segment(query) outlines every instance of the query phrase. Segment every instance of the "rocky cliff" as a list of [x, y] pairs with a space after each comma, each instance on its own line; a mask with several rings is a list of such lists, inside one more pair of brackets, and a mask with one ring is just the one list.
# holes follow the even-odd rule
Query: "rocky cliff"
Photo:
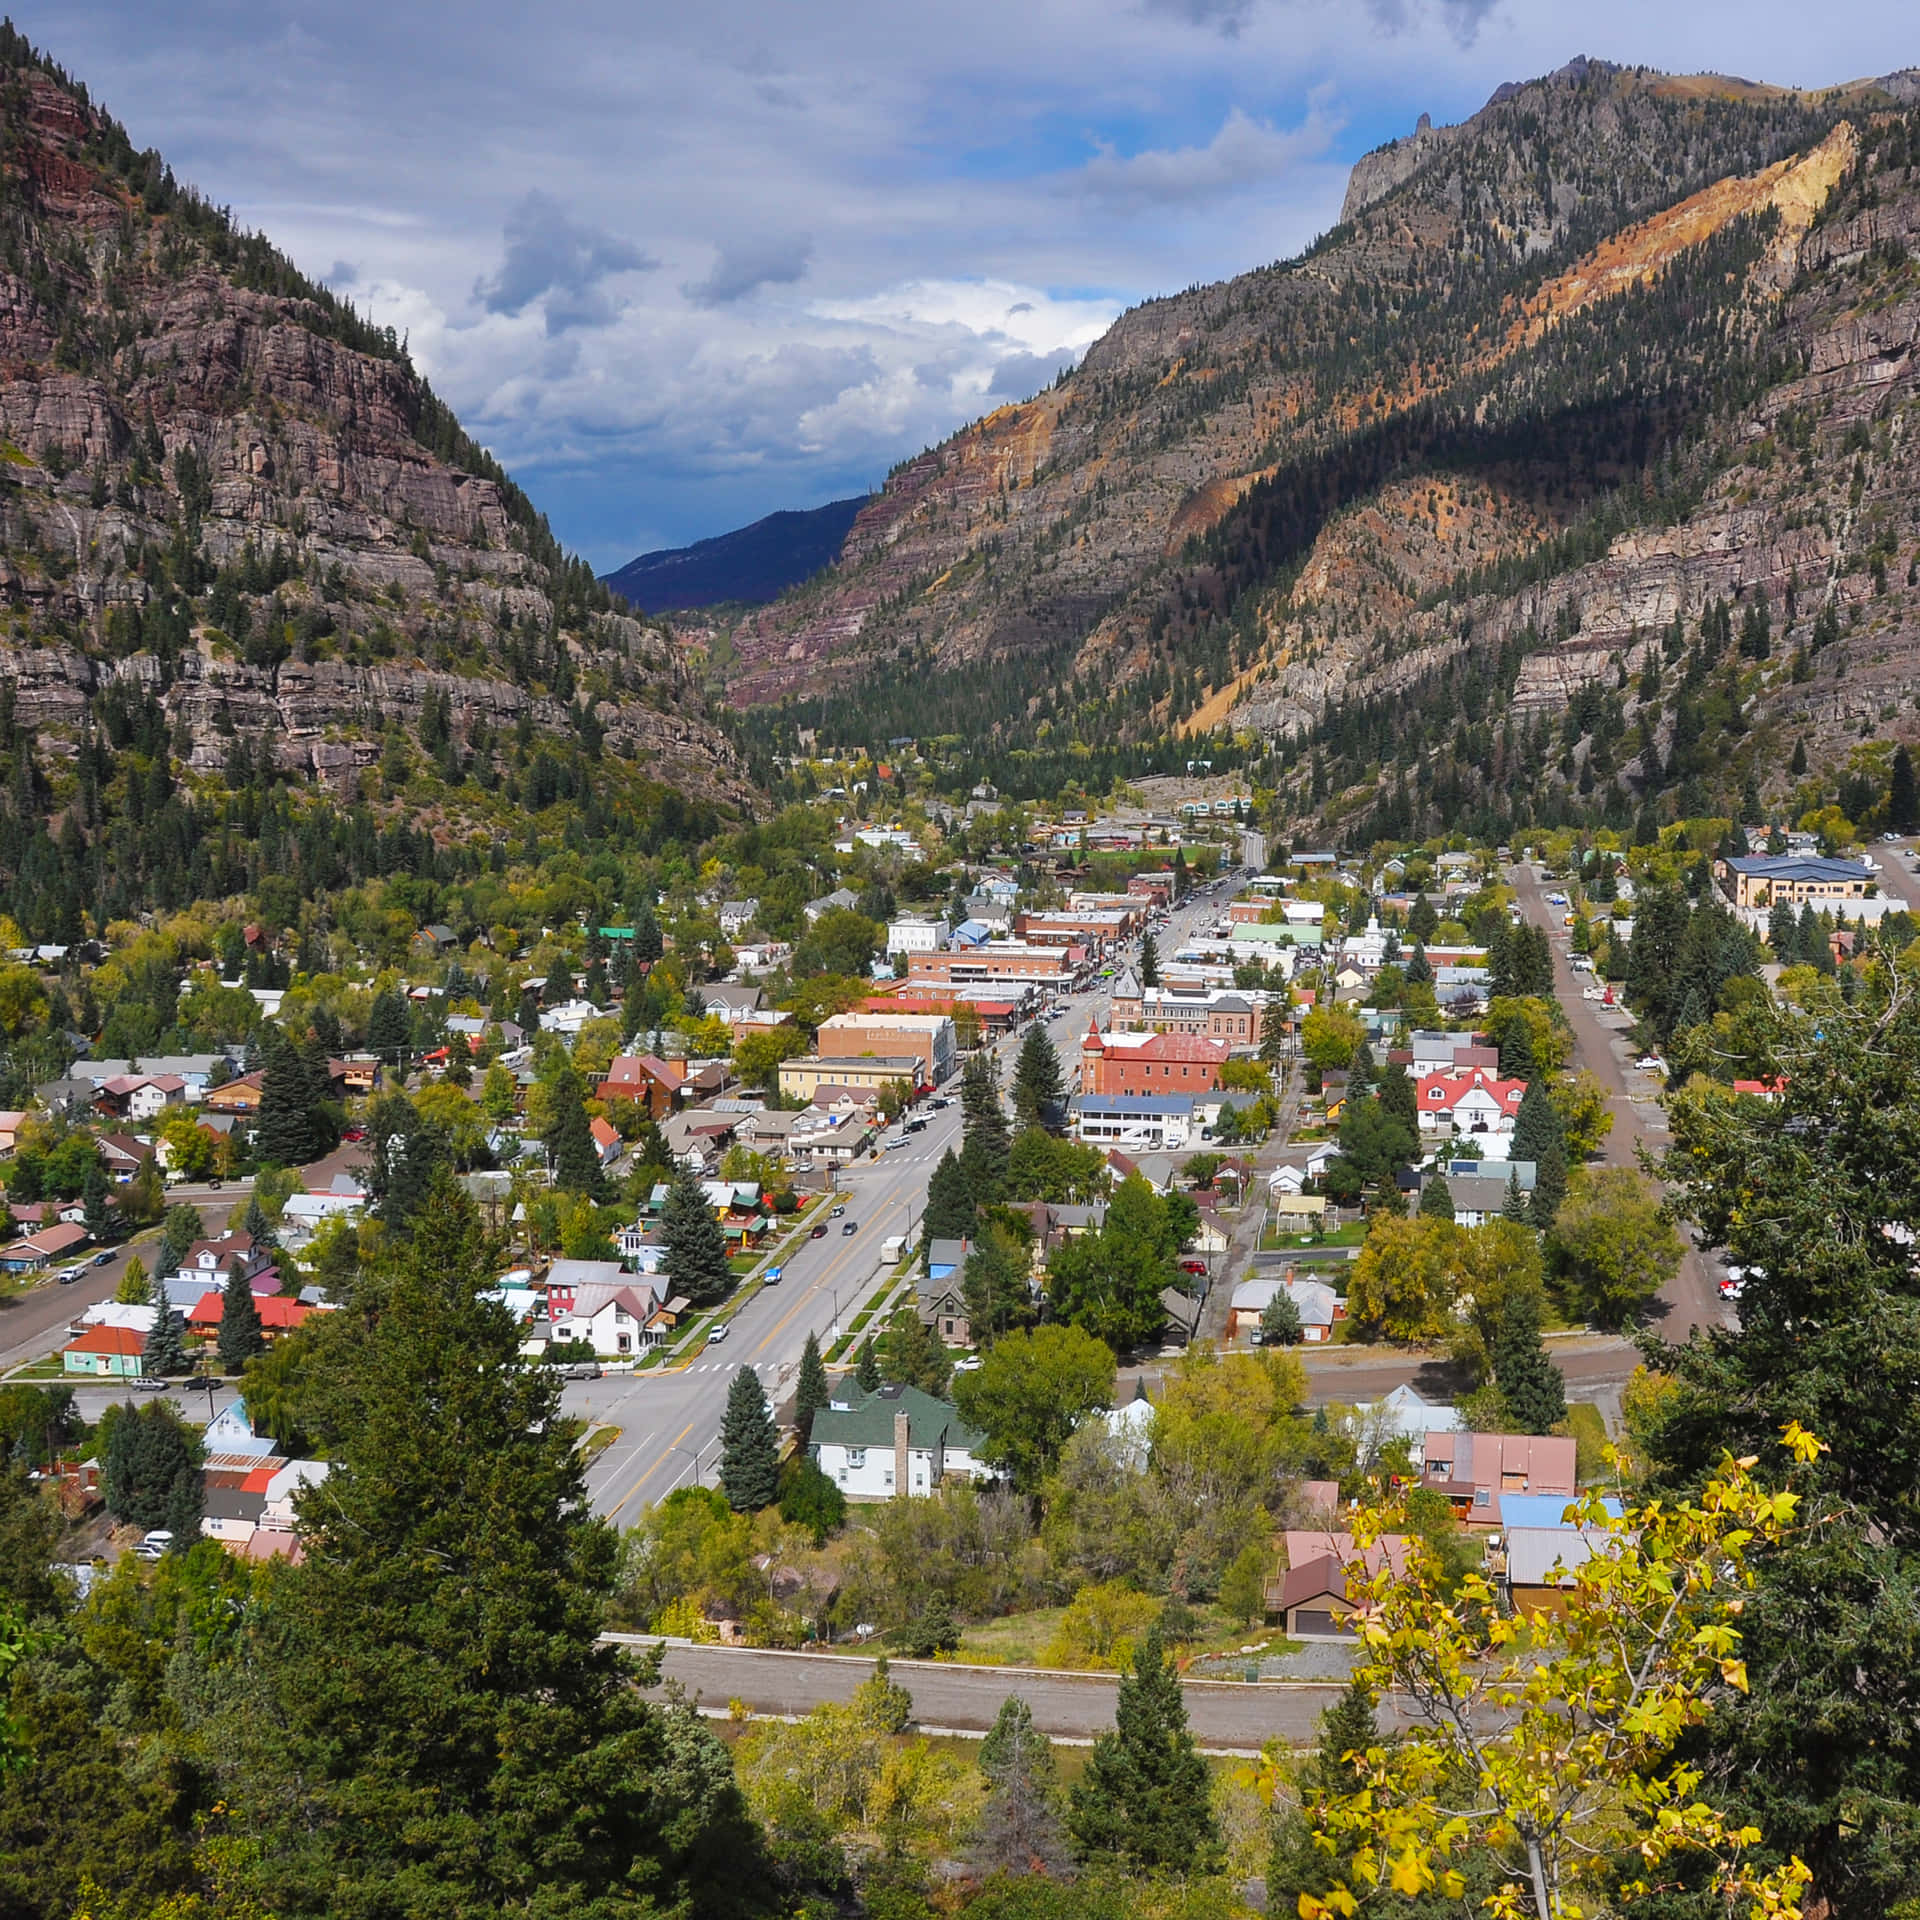
[[[1588, 684], [1638, 672], [1652, 637], [1680, 616], [1686, 645], [1717, 604], [1741, 621], [1764, 589], [1770, 651], [1739, 689], [1743, 761], [1804, 722], [1813, 754], [1839, 755], [1908, 669], [1901, 514], [1912, 290], [1906, 76], [1820, 94], [1578, 61], [1546, 79], [1504, 89], [1472, 120], [1393, 143], [1356, 167], [1343, 224], [1301, 259], [1147, 305], [1124, 316], [1067, 380], [1028, 404], [1002, 409], [901, 469], [858, 519], [835, 573], [742, 624], [732, 637], [736, 700], [799, 699], [806, 719], [872, 735], [949, 733], [991, 742], [1144, 739], [1172, 724], [1274, 748], [1278, 778], [1309, 784], [1378, 785], [1353, 738], [1333, 752], [1328, 728], [1438, 747], [1408, 715], [1458, 711], [1464, 675], [1480, 722], [1557, 714]], [[1638, 695], [1623, 698], [1627, 732], [1594, 758], [1581, 733], [1545, 774], [1632, 810], [1673, 774], [1674, 691], [1648, 693], [1648, 743], [1637, 751]]]
[[737, 762], [664, 631], [633, 616], [560, 548], [524, 496], [433, 395], [398, 345], [187, 189], [8, 28], [0, 54], [0, 677], [14, 683], [14, 713], [55, 757], [72, 751], [98, 695], [117, 681], [153, 694], [171, 724], [175, 754], [194, 770], [217, 770], [240, 738], [284, 771], [349, 793], [386, 732], [436, 709], [467, 759], [527, 751], [526, 733], [588, 743], [643, 775], [709, 798], [744, 798]]

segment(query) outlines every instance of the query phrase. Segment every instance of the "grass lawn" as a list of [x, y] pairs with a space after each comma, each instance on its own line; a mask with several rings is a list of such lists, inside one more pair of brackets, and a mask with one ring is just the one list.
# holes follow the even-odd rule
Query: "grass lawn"
[[1063, 1606], [1009, 1615], [967, 1627], [962, 1633], [956, 1660], [963, 1665], [1039, 1665], [1041, 1651], [1052, 1639], [1066, 1610]]
[[595, 1427], [582, 1438], [576, 1449], [584, 1460], [591, 1461], [613, 1444], [621, 1437], [623, 1430], [619, 1426], [607, 1424]]
[[1361, 1221], [1339, 1227], [1328, 1233], [1302, 1235], [1270, 1226], [1263, 1231], [1259, 1244], [1262, 1251], [1311, 1251], [1315, 1249], [1340, 1249], [1357, 1247], [1365, 1243], [1367, 1222]]

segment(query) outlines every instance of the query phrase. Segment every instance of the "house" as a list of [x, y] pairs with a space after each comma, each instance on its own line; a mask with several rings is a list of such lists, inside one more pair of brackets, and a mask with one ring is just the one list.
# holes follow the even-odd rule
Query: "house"
[[1550, 1495], [1570, 1499], [1576, 1488], [1576, 1443], [1571, 1437], [1428, 1431], [1425, 1444], [1422, 1485], [1445, 1496], [1468, 1527], [1497, 1528], [1503, 1524], [1501, 1497], [1508, 1494]]
[[778, 1087], [782, 1096], [814, 1100], [822, 1088], [830, 1085], [872, 1089], [876, 1093], [893, 1082], [909, 1092], [918, 1084], [923, 1062], [919, 1053], [873, 1053], [841, 1057], [799, 1057], [780, 1063]]
[[945, 946], [949, 937], [949, 928], [944, 918], [906, 915], [892, 921], [888, 924], [886, 949], [889, 954], [934, 951]]
[[102, 1112], [139, 1121], [153, 1119], [170, 1107], [185, 1103], [185, 1081], [178, 1075], [158, 1074], [154, 1075], [123, 1075], [101, 1082], [95, 1091], [94, 1106]]
[[858, 906], [858, 896], [848, 889], [840, 888], [829, 894], [804, 903], [803, 911], [806, 919], [811, 924], [830, 911], [850, 910]]
[[760, 909], [760, 901], [756, 898], [724, 901], [719, 908], [718, 919], [722, 934], [730, 939], [745, 931], [754, 921]]
[[1270, 1205], [1276, 1230], [1304, 1236], [1321, 1232], [1325, 1228], [1328, 1202], [1325, 1196], [1277, 1191], [1271, 1196]]
[[967, 1426], [952, 1406], [908, 1385], [888, 1385], [867, 1393], [849, 1376], [834, 1384], [832, 1402], [815, 1414], [807, 1451], [850, 1501], [889, 1500], [900, 1494], [927, 1494], [951, 1477], [982, 1483], [994, 1476], [978, 1455], [985, 1438]]
[[27, 1116], [24, 1112], [16, 1110], [0, 1111], [0, 1155], [12, 1154], [16, 1149], [20, 1132], [25, 1124]]
[[1597, 1553], [1604, 1553], [1612, 1536], [1604, 1530], [1588, 1527], [1508, 1527], [1505, 1538], [1504, 1561], [1509, 1599], [1516, 1615], [1561, 1614], [1566, 1610], [1567, 1590], [1574, 1585], [1577, 1572]]
[[1464, 1173], [1448, 1170], [1445, 1175], [1457, 1225], [1476, 1228], [1504, 1215], [1511, 1182], [1517, 1180], [1523, 1196], [1532, 1191], [1535, 1167], [1532, 1162], [1487, 1161]]
[[[256, 1291], [253, 1296], [255, 1308], [260, 1317], [263, 1333], [269, 1344], [300, 1327], [314, 1312], [322, 1310], [311, 1304], [277, 1293], [264, 1295]], [[187, 1332], [203, 1337], [217, 1336], [225, 1304], [224, 1290], [208, 1291], [186, 1315]]]
[[549, 1320], [554, 1342], [587, 1342], [601, 1358], [628, 1358], [667, 1339], [673, 1323], [648, 1280], [626, 1275], [615, 1283], [592, 1282], [571, 1288], [571, 1306], [563, 1313], [555, 1310], [549, 1288]]
[[46, 1227], [0, 1251], [0, 1271], [12, 1273], [38, 1272], [55, 1261], [78, 1251], [88, 1243], [89, 1237], [83, 1226], [63, 1223]]
[[1332, 1339], [1334, 1325], [1346, 1318], [1346, 1303], [1325, 1282], [1310, 1279], [1288, 1277], [1252, 1277], [1237, 1284], [1231, 1298], [1228, 1338], [1257, 1337], [1264, 1312], [1276, 1295], [1283, 1292], [1291, 1298], [1300, 1318], [1305, 1343], [1323, 1345]]
[[357, 1190], [350, 1193], [298, 1193], [290, 1196], [283, 1206], [280, 1229], [283, 1240], [289, 1248], [296, 1251], [310, 1243], [323, 1225], [334, 1219], [357, 1220], [364, 1212], [365, 1196]]
[[650, 1117], [659, 1121], [675, 1109], [684, 1076], [680, 1068], [655, 1055], [616, 1055], [596, 1089], [598, 1096], [606, 1101], [625, 1100], [643, 1106]]
[[1077, 1137], [1087, 1144], [1120, 1146], [1139, 1151], [1164, 1151], [1185, 1148], [1193, 1131], [1193, 1096], [1187, 1093], [1157, 1092], [1134, 1095], [1104, 1095], [1083, 1093], [1069, 1103], [1070, 1118]]
[[104, 1167], [110, 1179], [123, 1183], [132, 1179], [154, 1149], [148, 1142], [134, 1135], [121, 1133], [109, 1133], [98, 1136], [97, 1144]]
[[563, 1258], [553, 1262], [548, 1272], [546, 1283], [549, 1320], [556, 1320], [571, 1315], [579, 1289], [592, 1286], [617, 1287], [633, 1277], [616, 1261]]
[[256, 1247], [249, 1234], [230, 1230], [215, 1238], [191, 1244], [176, 1274], [167, 1278], [197, 1283], [204, 1289], [222, 1289], [235, 1272], [242, 1273], [256, 1292], [277, 1290], [277, 1275], [269, 1288], [262, 1285], [273, 1271], [272, 1249], [264, 1245]]
[[63, 1349], [63, 1368], [66, 1373], [101, 1377], [132, 1378], [141, 1375], [146, 1336], [135, 1328], [111, 1325], [94, 1325]]
[[692, 989], [706, 1016], [718, 1019], [727, 1025], [760, 1024], [764, 1008], [764, 989], [749, 983], [717, 982]]
[[916, 1305], [919, 1318], [946, 1346], [972, 1346], [969, 1314], [962, 1288], [964, 1270], [972, 1245], [965, 1237], [936, 1239], [929, 1244], [927, 1264], [916, 1285]]
[[261, 1072], [254, 1072], [208, 1090], [203, 1104], [210, 1113], [245, 1116], [257, 1113], [260, 1105], [263, 1076]]
[[1758, 855], [1715, 860], [1712, 871], [1730, 900], [1737, 907], [1767, 909], [1778, 903], [1798, 904], [1865, 898], [1877, 892], [1874, 871], [1862, 862], [1815, 856], [1778, 856]]
[[1285, 1148], [1268, 1180], [1269, 1192], [1272, 1196], [1297, 1194], [1319, 1179], [1338, 1151], [1337, 1142], [1327, 1141]]
[[600, 1165], [606, 1167], [619, 1157], [622, 1150], [622, 1141], [619, 1132], [602, 1116], [593, 1116], [589, 1123], [589, 1130]]
[[87, 1081], [95, 1089], [110, 1079], [151, 1075], [178, 1076], [184, 1084], [184, 1097], [188, 1104], [198, 1104], [212, 1085], [231, 1071], [231, 1062], [224, 1054], [208, 1053], [172, 1056], [156, 1056], [138, 1060], [108, 1058], [76, 1062], [69, 1071], [74, 1079]]
[[541, 1010], [538, 1023], [542, 1031], [553, 1033], [569, 1040], [577, 1036], [586, 1024], [606, 1017], [606, 1010], [585, 999], [575, 998]]
[[1289, 1637], [1349, 1637], [1351, 1613], [1366, 1600], [1366, 1587], [1383, 1567], [1397, 1574], [1405, 1568], [1408, 1545], [1404, 1536], [1385, 1535], [1362, 1552], [1356, 1550], [1351, 1534], [1305, 1529], [1289, 1531], [1283, 1536], [1287, 1570], [1266, 1586], [1266, 1612], [1278, 1617]]
[[422, 928], [415, 936], [413, 944], [416, 949], [428, 955], [440, 955], [456, 949], [460, 944], [458, 933], [452, 927], [442, 923], [432, 923]]
[[1161, 1289], [1159, 1298], [1165, 1317], [1163, 1337], [1170, 1344], [1186, 1346], [1194, 1338], [1205, 1299], [1187, 1294], [1179, 1288], [1170, 1285]]
[[1526, 1089], [1525, 1080], [1500, 1078], [1496, 1067], [1477, 1066], [1422, 1076], [1414, 1082], [1419, 1126], [1424, 1133], [1449, 1125], [1456, 1135], [1510, 1136]]
[[1176, 1091], [1191, 1094], [1218, 1089], [1220, 1070], [1231, 1050], [1225, 1041], [1157, 1032], [1100, 1032], [1097, 1019], [1091, 1023], [1082, 1047], [1081, 1084], [1082, 1092], [1099, 1095], [1134, 1095]]

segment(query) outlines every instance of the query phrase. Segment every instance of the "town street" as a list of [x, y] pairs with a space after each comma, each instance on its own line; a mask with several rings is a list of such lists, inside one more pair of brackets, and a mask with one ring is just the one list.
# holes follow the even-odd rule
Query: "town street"
[[[916, 1722], [926, 1728], [984, 1732], [992, 1726], [1003, 1700], [1016, 1693], [1030, 1705], [1038, 1729], [1050, 1737], [1085, 1740], [1114, 1726], [1116, 1675], [956, 1665], [944, 1662], [889, 1660], [890, 1676], [912, 1694]], [[665, 1644], [663, 1674], [710, 1710], [739, 1699], [757, 1713], [796, 1716], [826, 1702], [845, 1702], [874, 1669], [864, 1656], [661, 1643], [647, 1636], [610, 1635], [606, 1638], [637, 1648]], [[1201, 1747], [1250, 1754], [1276, 1736], [1299, 1745], [1313, 1738], [1319, 1715], [1342, 1691], [1331, 1684], [1186, 1681], [1182, 1689], [1192, 1731]], [[1382, 1726], [1396, 1724], [1390, 1701], [1382, 1703]]]
[[[1520, 863], [1510, 875], [1522, 913], [1548, 931], [1553, 954], [1555, 990], [1574, 1037], [1575, 1064], [1590, 1069], [1607, 1090], [1615, 1122], [1601, 1152], [1605, 1164], [1635, 1167], [1641, 1147], [1657, 1153], [1664, 1147], [1665, 1117], [1658, 1104], [1659, 1078], [1633, 1068], [1627, 1015], [1583, 998], [1583, 979], [1570, 968], [1570, 939], [1562, 921], [1562, 910], [1546, 902], [1535, 867]], [[1717, 1294], [1715, 1277], [1708, 1261], [1690, 1243], [1681, 1268], [1654, 1309], [1658, 1331], [1669, 1341], [1683, 1344], [1695, 1328], [1725, 1327], [1732, 1323]]]

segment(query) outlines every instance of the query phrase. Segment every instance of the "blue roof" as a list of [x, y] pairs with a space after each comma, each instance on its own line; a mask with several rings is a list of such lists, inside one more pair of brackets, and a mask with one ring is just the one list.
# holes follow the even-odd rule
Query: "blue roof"
[[1163, 1095], [1117, 1096], [1083, 1095], [1078, 1102], [1080, 1112], [1119, 1115], [1191, 1114], [1194, 1103], [1192, 1095]]
[[[1573, 1501], [1567, 1496], [1502, 1493], [1500, 1501], [1501, 1524], [1507, 1528], [1572, 1528], [1573, 1524], [1565, 1520], [1564, 1515]], [[1623, 1510], [1621, 1502], [1610, 1496], [1605, 1499], [1606, 1511], [1617, 1520]]]

